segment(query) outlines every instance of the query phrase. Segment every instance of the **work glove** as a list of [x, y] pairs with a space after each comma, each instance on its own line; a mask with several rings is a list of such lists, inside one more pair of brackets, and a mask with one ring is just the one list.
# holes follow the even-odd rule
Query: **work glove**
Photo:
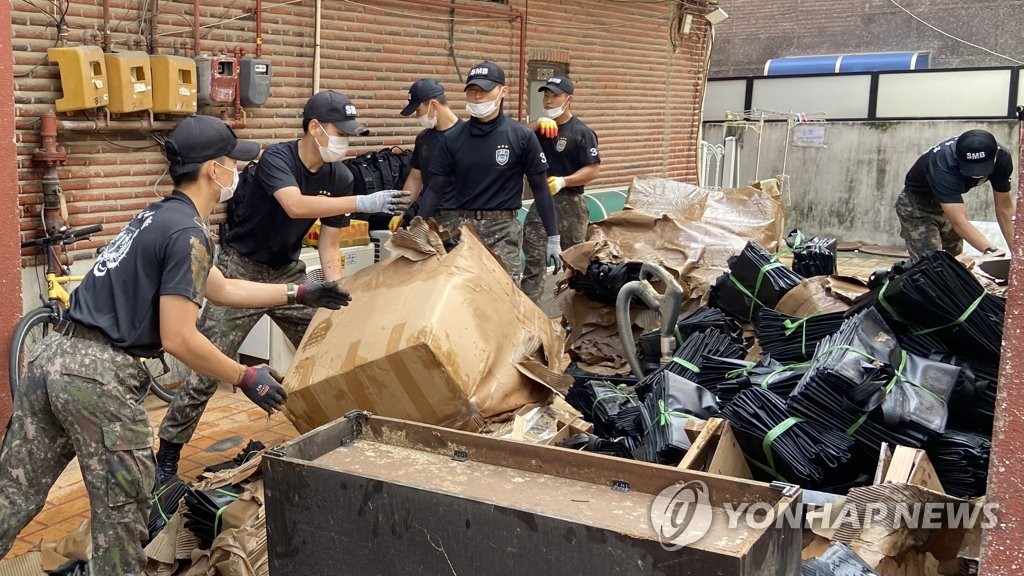
[[547, 138], [555, 138], [558, 134], [558, 126], [555, 120], [545, 117], [540, 117], [537, 121], [538, 125], [537, 130], [540, 135]]
[[399, 214], [409, 207], [410, 203], [409, 199], [410, 193], [405, 191], [395, 190], [383, 190], [366, 195], [361, 195], [356, 197], [356, 211], [364, 213], [378, 213]]
[[282, 408], [287, 398], [287, 393], [281, 385], [282, 376], [267, 365], [262, 365], [246, 368], [236, 386], [254, 403], [269, 414]]
[[298, 285], [295, 292], [295, 300], [296, 304], [317, 308], [327, 308], [333, 310], [337, 310], [351, 302], [351, 296], [349, 292], [338, 286], [337, 281], [314, 281]]
[[565, 178], [556, 176], [548, 177], [547, 181], [549, 189], [552, 195], [556, 194], [565, 187]]
[[561, 250], [560, 239], [559, 235], [547, 236], [546, 253], [546, 260], [549, 266], [553, 265], [554, 269], [553, 274], [556, 274], [563, 269], [563, 264], [560, 256]]

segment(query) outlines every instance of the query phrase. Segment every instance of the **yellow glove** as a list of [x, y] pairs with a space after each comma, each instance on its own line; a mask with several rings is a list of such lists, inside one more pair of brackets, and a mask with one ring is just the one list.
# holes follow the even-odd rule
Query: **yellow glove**
[[540, 117], [538, 120], [538, 126], [537, 130], [541, 136], [548, 138], [555, 138], [558, 134], [558, 125], [554, 120], [546, 117]]
[[552, 195], [556, 194], [565, 187], [565, 178], [556, 176], [552, 176], [547, 179], [548, 186], [550, 191]]

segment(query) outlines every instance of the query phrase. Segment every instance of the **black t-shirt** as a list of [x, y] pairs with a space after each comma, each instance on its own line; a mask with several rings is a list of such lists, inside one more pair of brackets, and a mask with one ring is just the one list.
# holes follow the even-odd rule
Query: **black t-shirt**
[[[413, 153], [410, 162], [410, 167], [421, 171], [422, 183], [422, 189], [426, 189], [430, 182], [432, 175], [430, 168], [436, 156], [437, 148], [443, 139], [445, 133], [465, 122], [460, 119], [448, 130], [426, 129], [418, 134], [415, 140]], [[455, 201], [455, 187], [454, 182], [442, 193], [439, 209], [453, 209], [458, 207]]]
[[523, 176], [546, 173], [548, 166], [536, 136], [527, 126], [508, 119], [502, 114], [493, 121], [484, 123], [474, 119], [456, 126], [446, 132], [431, 167], [435, 175], [454, 177], [458, 209], [483, 211], [518, 210], [522, 205]]
[[[302, 195], [340, 197], [352, 195], [353, 175], [342, 162], [324, 163], [317, 172], [309, 171], [299, 157], [297, 140], [272, 145], [266, 149], [256, 166], [251, 178], [242, 178], [230, 205], [232, 224], [224, 239], [224, 243], [248, 258], [274, 268], [287, 265], [298, 260], [301, 249], [302, 240], [316, 219], [312, 218], [291, 219], [274, 196], [277, 191], [287, 187], [298, 187]], [[320, 219], [323, 226], [338, 228], [348, 226], [349, 216], [341, 214]]]
[[213, 259], [212, 243], [191, 199], [175, 190], [171, 195], [151, 205], [137, 215], [104, 250], [78, 288], [73, 292], [68, 317], [75, 322], [102, 331], [114, 345], [136, 355], [152, 357], [158, 355], [161, 349], [159, 310], [159, 298], [163, 295], [179, 295], [190, 299], [198, 306], [202, 304]]
[[[963, 203], [962, 194], [986, 181], [961, 176], [955, 150], [956, 136], [935, 146], [918, 158], [907, 174], [905, 180], [905, 187], [908, 192], [924, 198], [929, 198], [938, 203]], [[997, 192], [1010, 192], [1010, 180], [1013, 170], [1012, 157], [1006, 149], [1000, 146], [996, 158], [994, 170], [987, 180], [991, 182], [993, 190]]]
[[[558, 135], [554, 138], [540, 138], [540, 145], [546, 157], [549, 166], [548, 175], [562, 177], [571, 175], [586, 166], [600, 163], [598, 140], [593, 130], [575, 116], [564, 124], [558, 126]], [[565, 187], [560, 193], [577, 194], [583, 194], [584, 186]]]

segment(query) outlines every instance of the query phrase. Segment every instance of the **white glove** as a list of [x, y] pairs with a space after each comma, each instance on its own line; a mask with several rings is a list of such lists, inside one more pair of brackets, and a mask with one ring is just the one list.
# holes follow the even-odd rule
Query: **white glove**
[[396, 190], [383, 190], [367, 195], [361, 195], [356, 197], [356, 211], [364, 213], [380, 213], [399, 214], [409, 207], [410, 203], [408, 199], [409, 193], [404, 191]]
[[553, 274], [556, 274], [563, 269], [563, 264], [560, 256], [561, 250], [560, 239], [559, 235], [547, 236], [546, 253], [546, 260], [548, 264], [554, 266]]
[[552, 176], [547, 179], [548, 186], [550, 191], [552, 195], [556, 194], [565, 187], [565, 178], [563, 177]]

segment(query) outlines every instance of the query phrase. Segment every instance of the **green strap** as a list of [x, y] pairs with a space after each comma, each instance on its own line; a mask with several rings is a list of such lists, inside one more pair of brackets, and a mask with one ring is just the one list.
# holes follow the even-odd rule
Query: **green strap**
[[[231, 503], [222, 507], [218, 509], [215, 515], [215, 520], [213, 530], [214, 537], [219, 533], [219, 528], [221, 516], [223, 512]], [[240, 494], [232, 492], [218, 488], [215, 491], [224, 495], [228, 495], [233, 496], [237, 498]]]
[[626, 384], [621, 384], [617, 386], [612, 386], [616, 391], [615, 393], [595, 399], [590, 412], [593, 414], [596, 407], [599, 402], [605, 399], [615, 397], [626, 398], [633, 405], [637, 404], [636, 397], [625, 392]]
[[678, 325], [677, 324], [674, 328], [674, 334], [676, 339], [679, 346], [682, 346], [685, 340], [682, 335]]
[[747, 365], [744, 367], [738, 368], [728, 372], [724, 375], [726, 379], [732, 379], [744, 374], [754, 369], [757, 365], [757, 363], [746, 361], [742, 361]]
[[673, 357], [672, 361], [686, 368], [695, 374], [700, 373], [700, 368], [688, 361], [682, 358], [677, 357]]
[[805, 420], [798, 417], [790, 417], [779, 424], [767, 433], [762, 443], [762, 447], [767, 461], [767, 467], [761, 467], [769, 472], [777, 479], [785, 482], [788, 481], [778, 473], [775, 466], [774, 459], [771, 448], [774, 441], [782, 434], [794, 425]]
[[756, 296], [759, 292], [760, 287], [763, 281], [764, 275], [767, 271], [776, 268], [785, 266], [780, 262], [774, 261], [760, 268], [752, 295], [738, 280], [731, 272], [729, 275], [730, 280], [740, 291], [751, 299], [751, 305], [748, 314], [748, 322], [753, 318], [754, 308], [757, 303], [763, 307], [768, 307], [758, 300]]
[[694, 416], [680, 412], [670, 411], [667, 410], [664, 400], [658, 400], [658, 407], [659, 411], [658, 424], [663, 426], [669, 423], [671, 415], [688, 419], [694, 418]]
[[945, 325], [928, 329], [917, 330], [912, 333], [914, 335], [921, 335], [961, 325], [977, 308], [983, 300], [986, 294], [984, 291], [957, 319]]
[[784, 366], [779, 368], [768, 374], [760, 386], [767, 391], [769, 384], [775, 376], [781, 373], [800, 368], [809, 367], [811, 363], [801, 363], [788, 366]]
[[899, 315], [891, 305], [885, 300], [885, 292], [889, 284], [889, 280], [886, 280], [881, 289], [878, 295], [878, 301], [887, 312], [896, 320], [905, 324], [909, 323]]
[[806, 346], [806, 324], [809, 319], [821, 314], [821, 311], [817, 311], [812, 314], [796, 321], [793, 321], [788, 319], [783, 322], [785, 329], [784, 334], [787, 336], [791, 335], [797, 328], [801, 328], [802, 331], [801, 344], [802, 357], [807, 357]]
[[171, 487], [169, 483], [163, 486], [158, 490], [154, 494], [153, 498], [153, 502], [157, 509], [164, 522], [169, 522], [169, 518], [164, 512], [160, 501], [160, 497]]
[[[901, 350], [901, 357], [899, 366], [896, 370], [894, 375], [886, 385], [883, 392], [883, 397], [889, 393], [899, 379], [903, 379], [903, 371], [905, 367], [907, 359], [907, 353]], [[851, 436], [860, 428], [867, 419], [871, 411], [865, 413], [851, 426], [846, 431], [846, 435]], [[907, 381], [916, 386], [913, 382], [908, 379]]]

